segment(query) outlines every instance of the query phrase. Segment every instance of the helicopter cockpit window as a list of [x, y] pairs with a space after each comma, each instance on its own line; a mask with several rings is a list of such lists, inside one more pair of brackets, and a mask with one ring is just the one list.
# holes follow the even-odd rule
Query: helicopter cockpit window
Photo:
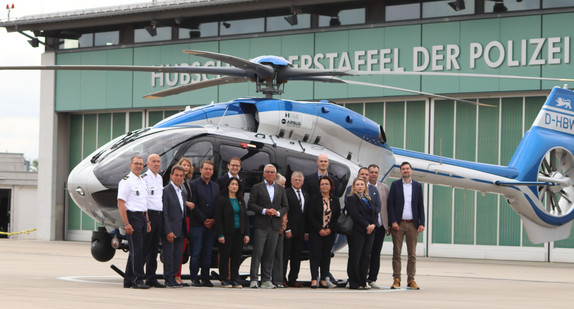
[[269, 154], [265, 152], [257, 150], [249, 150], [228, 145], [221, 145], [219, 149], [220, 155], [219, 170], [218, 175], [222, 175], [227, 172], [227, 164], [232, 157], [237, 157], [241, 159], [241, 170], [238, 175], [246, 180], [246, 188], [244, 188], [245, 192], [249, 192], [251, 187], [255, 184], [262, 181], [263, 167], [270, 162]]
[[200, 173], [200, 168], [201, 162], [206, 161], [204, 160], [209, 160], [214, 161], [214, 156], [213, 145], [211, 141], [205, 140], [198, 140], [200, 141], [194, 140], [191, 145], [185, 152], [182, 157], [185, 157], [189, 159], [194, 167], [194, 174], [193, 178], [199, 177]]
[[94, 168], [94, 174], [103, 185], [109, 188], [116, 188], [121, 178], [130, 173], [129, 164], [130, 158], [136, 155], [143, 157], [145, 162], [148, 155], [155, 153], [160, 155], [162, 167], [159, 173], [162, 173], [179, 149], [184, 145], [186, 141], [203, 132], [178, 129], [176, 130], [151, 131], [131, 139], [127, 139], [127, 135], [116, 140], [126, 139], [125, 144], [118, 145], [117, 149], [106, 154]]

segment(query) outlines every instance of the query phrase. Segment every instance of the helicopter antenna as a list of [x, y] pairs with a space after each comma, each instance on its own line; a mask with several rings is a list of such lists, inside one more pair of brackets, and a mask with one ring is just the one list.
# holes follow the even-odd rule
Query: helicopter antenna
[[217, 126], [217, 129], [219, 129], [222, 121], [224, 118], [225, 117], [230, 105], [227, 105], [227, 106], [224, 113], [219, 122]]

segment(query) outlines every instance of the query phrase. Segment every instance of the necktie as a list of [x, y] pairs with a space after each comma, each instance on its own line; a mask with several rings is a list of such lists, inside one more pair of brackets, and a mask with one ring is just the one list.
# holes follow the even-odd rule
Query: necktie
[[301, 194], [300, 190], [298, 190], [296, 191], [299, 203], [299, 205], [302, 209], [302, 203]]

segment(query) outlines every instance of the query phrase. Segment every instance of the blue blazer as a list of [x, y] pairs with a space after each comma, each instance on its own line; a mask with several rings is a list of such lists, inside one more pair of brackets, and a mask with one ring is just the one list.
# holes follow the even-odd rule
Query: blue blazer
[[[387, 206], [389, 218], [389, 226], [394, 222], [401, 224], [404, 206], [404, 195], [402, 178], [393, 182], [390, 189]], [[413, 223], [416, 229], [420, 225], [425, 226], [425, 218], [422, 189], [422, 185], [416, 181], [412, 180], [412, 205]]]
[[[187, 229], [185, 217], [185, 211], [187, 207], [184, 205], [183, 213], [179, 203], [179, 199], [175, 190], [171, 182], [166, 186], [164, 187], [163, 192], [162, 200], [163, 204], [163, 216], [164, 220], [163, 225], [163, 235], [173, 232], [177, 238], [182, 237], [187, 234]], [[184, 189], [182, 192], [182, 197], [185, 204], [186, 198], [187, 200], [186, 194]]]

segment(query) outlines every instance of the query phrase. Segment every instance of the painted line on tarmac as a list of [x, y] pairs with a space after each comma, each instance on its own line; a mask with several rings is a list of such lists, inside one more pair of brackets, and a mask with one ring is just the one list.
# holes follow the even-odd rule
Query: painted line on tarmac
[[[405, 288], [397, 289], [381, 289], [359, 290], [351, 290], [346, 288], [322, 289], [299, 288], [283, 289], [263, 289], [259, 288], [257, 289], [245, 288], [241, 290], [256, 291], [260, 292], [265, 291], [283, 291], [287, 292], [291, 291], [314, 293], [387, 293], [406, 292], [411, 290]], [[118, 276], [64, 276], [62, 277], [57, 277], [58, 280], [68, 281], [72, 282], [83, 283], [107, 284], [118, 285], [123, 285], [119, 282], [104, 281], [102, 279], [117, 280]], [[193, 288], [197, 290], [197, 287]], [[218, 287], [222, 289], [224, 288]]]
[[86, 283], [107, 284], [121, 285], [122, 283], [107, 281], [88, 280], [90, 279], [88, 278], [99, 279], [116, 279], [119, 277], [115, 276], [66, 276], [62, 277], [58, 277], [55, 279], [73, 282]]

